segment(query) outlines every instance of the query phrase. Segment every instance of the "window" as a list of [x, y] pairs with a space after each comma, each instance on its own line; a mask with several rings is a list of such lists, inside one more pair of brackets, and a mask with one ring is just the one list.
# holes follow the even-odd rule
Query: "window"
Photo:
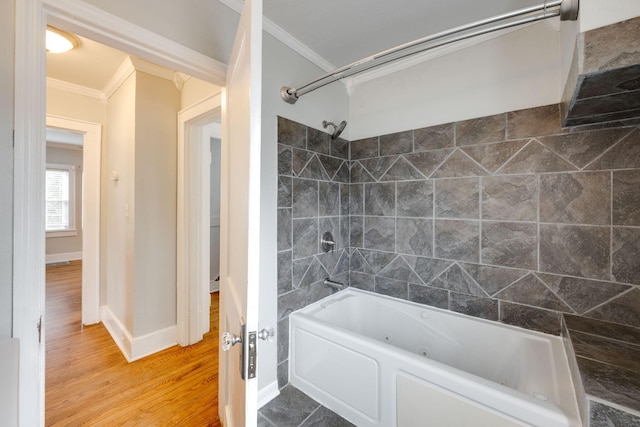
[[75, 222], [75, 194], [76, 190], [75, 183], [75, 167], [71, 165], [53, 164], [47, 164], [46, 175], [45, 200], [46, 200], [46, 227], [47, 237], [58, 237], [76, 235]]

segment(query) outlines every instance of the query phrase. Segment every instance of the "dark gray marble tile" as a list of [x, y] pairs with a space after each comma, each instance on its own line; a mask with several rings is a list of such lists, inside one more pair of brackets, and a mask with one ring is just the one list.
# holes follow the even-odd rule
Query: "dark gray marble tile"
[[[320, 262], [326, 271], [328, 275], [321, 278], [332, 277], [337, 274], [344, 273], [344, 264], [348, 264], [348, 255], [346, 255], [346, 251], [344, 249], [340, 249], [335, 251], [316, 255], [316, 259]], [[341, 271], [336, 270], [340, 267]]]
[[436, 218], [479, 219], [479, 178], [474, 177], [472, 178], [463, 178], [441, 179], [435, 180], [435, 212]]
[[399, 217], [418, 217], [429, 218], [433, 217], [433, 181], [429, 180], [420, 180], [418, 181], [412, 181], [398, 182], [396, 185], [397, 190], [396, 203], [396, 215]]
[[285, 360], [285, 361], [278, 364], [277, 367], [277, 374], [278, 388], [281, 389], [286, 386], [289, 382], [288, 377], [288, 360]]
[[319, 239], [318, 222], [317, 218], [313, 218], [309, 219], [294, 219], [292, 222], [293, 258], [296, 259], [305, 257], [319, 253]]
[[307, 127], [301, 124], [282, 117], [278, 117], [278, 143], [291, 146], [298, 148], [306, 148], [306, 137]]
[[361, 182], [374, 182], [376, 181], [371, 175], [364, 167], [360, 162], [355, 162], [351, 168], [349, 172], [350, 176], [350, 183], [355, 184]]
[[610, 245], [610, 231], [608, 227], [597, 227], [550, 224], [540, 224], [539, 261], [539, 271], [587, 278], [608, 280], [610, 263], [609, 251]]
[[581, 314], [603, 303], [629, 289], [629, 286], [610, 282], [595, 281], [591, 280], [569, 277], [537, 273], [537, 276], [554, 292], [573, 309], [576, 313]]
[[364, 247], [364, 217], [360, 216], [349, 216], [349, 241], [350, 247], [360, 248]]
[[456, 292], [471, 295], [478, 297], [487, 297], [487, 295], [481, 287], [467, 274], [456, 264], [455, 264], [439, 276], [430, 282], [430, 286], [445, 289]]
[[517, 139], [536, 136], [557, 134], [562, 132], [561, 126], [560, 109], [558, 103], [550, 105], [515, 111], [507, 113], [507, 139]]
[[395, 183], [371, 183], [369, 184], [365, 184], [364, 193], [364, 214], [368, 216], [395, 216]]
[[613, 225], [640, 226], [640, 170], [613, 171]]
[[454, 263], [448, 261], [425, 257], [419, 257], [407, 255], [403, 255], [403, 258], [407, 263], [416, 273], [425, 285], [429, 283], [447, 269]]
[[500, 320], [504, 323], [554, 335], [560, 335], [561, 331], [561, 314], [557, 312], [501, 301], [500, 302]]
[[273, 427], [273, 425], [269, 422], [259, 413], [258, 412], [257, 426], [260, 427]]
[[299, 288], [304, 277], [306, 275], [309, 268], [315, 260], [314, 256], [310, 256], [305, 258], [295, 259], [293, 260], [292, 271], [292, 286], [295, 288]]
[[291, 147], [280, 144], [278, 144], [278, 174], [283, 175], [291, 176], [293, 173], [293, 155]]
[[398, 256], [385, 267], [377, 273], [378, 277], [382, 277], [396, 280], [404, 282], [420, 283], [420, 279], [402, 257]]
[[585, 169], [590, 170], [622, 169], [631, 168], [640, 168], [640, 129], [636, 128], [626, 136], [619, 141], [601, 156], [588, 165]]
[[290, 313], [315, 302], [331, 294], [331, 290], [319, 283], [314, 286], [309, 286], [301, 287], [282, 295], [278, 296], [278, 319], [281, 320], [287, 318]]
[[[575, 101], [607, 95], [621, 93], [628, 91], [636, 90], [639, 88], [638, 77], [640, 74], [640, 63], [610, 70], [605, 73], [591, 73], [581, 76], [581, 80], [579, 79], [575, 89]], [[610, 112], [605, 110], [606, 114]], [[596, 101], [592, 99], [589, 101]]]
[[318, 182], [314, 180], [294, 178], [292, 185], [292, 196], [293, 218], [301, 218], [318, 217]]
[[450, 310], [453, 311], [480, 318], [497, 321], [499, 317], [498, 308], [498, 301], [494, 299], [483, 297], [479, 297], [471, 295], [452, 292], [450, 294]]
[[344, 160], [337, 158], [319, 154], [317, 154], [318, 159], [324, 169], [329, 180], [340, 182], [337, 176], [338, 172], [342, 166], [346, 163]]
[[580, 172], [576, 173], [565, 173], [544, 175], [540, 176], [540, 222], [569, 223], [601, 225], [609, 225], [611, 221], [611, 178], [609, 172]]
[[640, 328], [632, 327], [580, 316], [568, 315], [563, 315], [568, 329], [587, 333], [593, 335], [598, 335], [610, 339], [637, 345], [640, 345]]
[[470, 157], [462, 151], [456, 148], [456, 151], [443, 162], [432, 175], [433, 178], [463, 177], [474, 176], [483, 176], [488, 175], [487, 171]]
[[496, 114], [498, 115], [489, 116], [457, 122], [455, 123], [456, 131], [456, 146], [464, 146], [495, 142], [504, 141], [506, 134], [506, 114]]
[[373, 178], [379, 181], [382, 177], [395, 162], [398, 158], [398, 156], [385, 156], [383, 157], [376, 157], [367, 159], [363, 159], [358, 162], [362, 165]]
[[586, 313], [585, 316], [591, 317], [619, 324], [640, 328], [640, 289], [634, 287], [631, 291], [621, 295], [614, 299]]
[[538, 189], [537, 177], [534, 175], [510, 175], [506, 176], [486, 177], [482, 178], [482, 219], [501, 220], [526, 221], [537, 221]]
[[479, 262], [479, 221], [455, 220], [435, 220], [435, 257], [468, 262]]
[[395, 218], [391, 218], [367, 216], [365, 217], [364, 230], [364, 248], [391, 252], [395, 251]]
[[284, 250], [291, 249], [292, 245], [292, 210], [289, 208], [285, 208], [281, 209], [278, 209], [277, 216], [277, 250], [280, 251]]
[[305, 420], [299, 427], [352, 427], [356, 426], [324, 406], [320, 406], [317, 410], [312, 413], [310, 417]]
[[347, 160], [349, 159], [349, 147], [350, 145], [348, 141], [341, 138], [337, 138], [339, 139], [331, 140], [331, 149], [330, 154], [335, 157], [341, 158]]
[[279, 252], [277, 256], [277, 277], [278, 295], [288, 292], [292, 289], [292, 251], [288, 250], [283, 252]]
[[333, 216], [340, 215], [340, 184], [322, 181], [318, 183], [319, 200], [318, 203], [318, 212], [319, 216]]
[[350, 145], [351, 155], [351, 160], [364, 159], [364, 158], [375, 157], [379, 156], [379, 141], [378, 137], [373, 137], [371, 138], [361, 139], [359, 140], [351, 141]]
[[612, 276], [616, 281], [635, 284], [640, 284], [640, 229], [627, 227], [613, 227], [612, 236]]
[[636, 373], [640, 373], [640, 358], [637, 357], [640, 352], [640, 346], [632, 344], [621, 343], [607, 338], [592, 335], [576, 331], [570, 331], [571, 342], [576, 355], [595, 360], [632, 371]]
[[314, 287], [321, 286], [317, 283], [322, 281], [326, 278], [330, 276], [330, 275], [323, 264], [319, 261], [317, 257], [311, 257], [312, 261], [304, 274], [299, 282], [295, 286], [300, 288], [307, 287]]
[[376, 293], [402, 299], [408, 299], [408, 283], [404, 281], [397, 280], [378, 276], [375, 276], [375, 291]]
[[397, 218], [396, 229], [396, 251], [403, 254], [409, 254], [429, 257], [433, 255], [433, 220], [429, 219], [413, 218]]
[[414, 130], [414, 152], [420, 152], [452, 147], [455, 145], [454, 136], [454, 123], [443, 124]]
[[526, 270], [522, 270], [477, 264], [460, 263], [460, 265], [484, 290], [490, 297], [521, 278], [528, 273]]
[[584, 56], [583, 73], [587, 73], [618, 68], [629, 65], [640, 63], [640, 46], [638, 43], [638, 35], [640, 32], [640, 19], [634, 18], [623, 21], [584, 32]]
[[294, 176], [300, 176], [307, 165], [314, 156], [312, 152], [306, 150], [293, 148], [292, 151], [292, 169]]
[[377, 274], [380, 272], [390, 264], [397, 258], [397, 254], [394, 252], [383, 252], [375, 250], [369, 250], [363, 249], [359, 251], [362, 255], [375, 274]]
[[373, 267], [370, 266], [368, 261], [364, 257], [361, 253], [361, 250], [358, 249], [353, 251], [350, 257], [350, 272], [358, 272], [370, 274], [372, 275], [376, 273]]
[[364, 215], [364, 184], [349, 184], [349, 215]]
[[323, 154], [330, 154], [330, 143], [331, 139], [329, 134], [323, 131], [322, 131], [309, 127], [307, 129], [307, 150]]
[[380, 146], [380, 155], [382, 156], [409, 153], [413, 151], [413, 131], [411, 130], [380, 136], [379, 140]]
[[302, 392], [290, 385], [280, 390], [280, 394], [274, 399], [260, 409], [260, 413], [269, 421], [273, 424], [279, 427], [297, 427], [315, 410], [319, 407], [319, 404]]
[[614, 129], [596, 130], [536, 138], [541, 143], [571, 162], [579, 168], [583, 168], [622, 138], [628, 134], [631, 130], [627, 129]]
[[409, 162], [401, 155], [397, 160], [389, 169], [384, 175], [381, 179], [381, 181], [404, 181], [420, 179], [425, 179], [426, 177], [420, 172]]
[[308, 162], [304, 168], [298, 175], [299, 177], [311, 179], [316, 180], [323, 180], [327, 181], [330, 180], [330, 177], [319, 159], [317, 155], [314, 154]]
[[637, 411], [640, 410], [640, 373], [638, 373], [582, 357], [576, 357], [585, 391], [589, 395], [611, 402], [615, 404], [624, 406]]
[[349, 279], [351, 287], [368, 291], [373, 292], [375, 291], [375, 276], [367, 274], [354, 271], [351, 271]]
[[441, 149], [425, 152], [406, 154], [404, 157], [419, 171], [425, 176], [428, 177], [442, 164], [453, 151], [453, 149]]
[[278, 342], [277, 356], [278, 364], [288, 360], [289, 344], [289, 319], [290, 318], [286, 317], [278, 321], [277, 328], [277, 344]]
[[482, 226], [481, 255], [482, 263], [517, 268], [530, 269], [535, 270], [537, 266], [537, 225], [533, 223], [499, 222], [493, 222], [483, 221]]
[[590, 402], [590, 416], [589, 427], [640, 427], [640, 417], [631, 413], [620, 410], [610, 406], [599, 403], [592, 400]]
[[518, 140], [472, 146], [464, 147], [461, 148], [465, 153], [488, 171], [493, 173], [503, 165], [529, 142], [527, 138], [526, 140]]
[[278, 178], [278, 208], [288, 208], [292, 207], [292, 180], [290, 177], [279, 175]]
[[449, 307], [448, 298], [449, 292], [443, 289], [430, 287], [417, 284], [409, 283], [408, 299], [410, 301], [443, 309], [448, 309]]
[[532, 140], [522, 149], [497, 170], [498, 174], [519, 174], [530, 173], [553, 172], [569, 171], [576, 170], [577, 168], [535, 140]]
[[347, 184], [350, 183], [350, 173], [349, 162], [347, 161], [343, 161], [341, 165], [333, 179], [334, 181]]
[[347, 218], [350, 214], [350, 184], [340, 183], [339, 189], [340, 205], [340, 215]]
[[571, 313], [571, 309], [565, 304], [541, 281], [532, 273], [526, 276], [497, 294], [494, 297], [504, 300], [557, 311], [567, 312]]

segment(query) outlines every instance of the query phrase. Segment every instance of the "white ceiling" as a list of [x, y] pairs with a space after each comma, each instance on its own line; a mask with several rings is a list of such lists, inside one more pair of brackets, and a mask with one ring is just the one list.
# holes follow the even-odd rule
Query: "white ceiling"
[[[392, 1], [374, 0], [269, 0], [264, 2], [265, 30], [279, 33], [281, 39], [300, 44], [310, 57], [316, 58], [316, 63], [327, 70], [347, 64], [392, 47], [460, 25], [539, 3], [544, 0], [497, 0], [485, 1], [463, 0], [396, 0]], [[64, 54], [47, 54], [47, 76], [54, 79], [101, 91], [125, 59], [126, 54], [79, 36], [80, 48]], [[233, 34], [216, 35], [218, 50], [214, 59], [228, 63]], [[212, 27], [230, 32], [229, 17], [230, 10], [213, 15]], [[218, 0], [222, 8], [230, 7], [235, 10], [240, 10], [243, 0]]]

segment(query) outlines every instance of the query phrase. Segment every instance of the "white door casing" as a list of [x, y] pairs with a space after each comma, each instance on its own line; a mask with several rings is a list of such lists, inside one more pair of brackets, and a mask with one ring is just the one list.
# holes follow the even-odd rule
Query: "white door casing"
[[209, 271], [209, 250], [210, 206], [208, 197], [201, 196], [210, 194], [209, 187], [210, 152], [208, 144], [203, 143], [201, 126], [219, 118], [221, 113], [222, 92], [219, 92], [178, 113], [177, 226], [177, 318], [177, 343], [182, 346], [190, 345], [202, 340], [203, 336], [209, 329], [209, 308], [210, 304], [209, 291], [210, 276]]
[[82, 217], [82, 325], [97, 324], [100, 320], [100, 216], [101, 150], [101, 125], [74, 119], [59, 117], [47, 114], [46, 121], [47, 127], [79, 132], [84, 136], [83, 152]]
[[[262, 50], [262, 0], [246, 0], [244, 4], [228, 68], [223, 108], [221, 191], [221, 251], [220, 332], [241, 336], [243, 324], [248, 335], [258, 330], [260, 236], [260, 181]], [[229, 427], [257, 426], [257, 378], [248, 378], [247, 367], [242, 364], [241, 355], [249, 352], [249, 338], [225, 351], [220, 350], [219, 412], [223, 424]], [[245, 375], [243, 380], [240, 375], [241, 369]]]

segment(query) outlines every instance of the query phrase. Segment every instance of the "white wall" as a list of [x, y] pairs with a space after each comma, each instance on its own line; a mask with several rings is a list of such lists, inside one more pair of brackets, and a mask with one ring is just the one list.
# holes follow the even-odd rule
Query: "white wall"
[[546, 21], [495, 38], [395, 73], [356, 86], [350, 101], [350, 140], [428, 126], [559, 102], [561, 93], [560, 72], [560, 36], [555, 26]]
[[[262, 160], [261, 241], [260, 328], [276, 327], [277, 319], [277, 277], [276, 273], [277, 235], [277, 116], [282, 116], [314, 128], [322, 130], [322, 120], [339, 122], [348, 118], [348, 98], [345, 87], [341, 84], [334, 84], [304, 96], [294, 105], [287, 104], [280, 97], [280, 87], [285, 86], [292, 86], [316, 77], [324, 72], [265, 32], [263, 44], [263, 73]], [[276, 342], [268, 343], [261, 341], [259, 355], [259, 388], [262, 389], [276, 380], [277, 349]], [[349, 124], [343, 134], [348, 139]]]
[[211, 137], [209, 140], [211, 156], [210, 175], [210, 272], [210, 281], [214, 281], [220, 274], [220, 211], [221, 203], [220, 199], [221, 187], [220, 171], [221, 163], [221, 139]]
[[611, 0], [607, 1], [599, 0], [580, 0], [579, 18], [580, 32], [583, 32], [625, 20], [635, 17], [640, 16], [640, 2], [637, 0]]
[[0, 285], [0, 339], [12, 337], [12, 275], [13, 209], [13, 154], [12, 145], [13, 115], [14, 37], [14, 1], [1, 1], [0, 6], [0, 145]]
[[135, 337], [176, 325], [176, 289], [177, 159], [177, 113], [180, 108], [180, 95], [173, 82], [141, 72], [136, 72], [135, 115], [135, 228], [134, 327], [132, 331]]
[[67, 148], [47, 146], [46, 155], [46, 159], [47, 163], [52, 163], [70, 165], [76, 166], [75, 175], [76, 190], [75, 195], [75, 219], [76, 235], [72, 236], [58, 237], [46, 237], [46, 248], [45, 252], [48, 257], [52, 255], [63, 254], [82, 253], [82, 196], [83, 190], [82, 186], [83, 182], [82, 178], [83, 164], [83, 152], [81, 148], [75, 148], [71, 147]]
[[191, 77], [186, 80], [180, 92], [180, 109], [185, 109], [220, 91], [221, 87], [196, 78]]

